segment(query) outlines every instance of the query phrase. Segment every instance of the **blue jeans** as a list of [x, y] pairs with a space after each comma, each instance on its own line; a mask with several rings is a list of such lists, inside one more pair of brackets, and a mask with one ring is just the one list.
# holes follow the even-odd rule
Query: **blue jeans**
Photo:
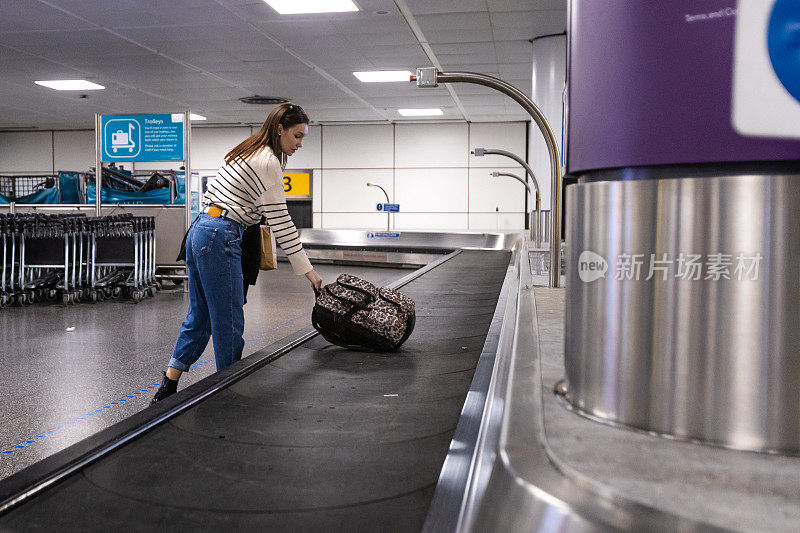
[[244, 228], [236, 222], [201, 214], [189, 231], [186, 241], [186, 259], [190, 304], [186, 319], [182, 324], [173, 355], [168, 366], [187, 372], [191, 365], [199, 359], [212, 336], [217, 370], [224, 369], [240, 359], [244, 345], [243, 279], [241, 261], [241, 241]]

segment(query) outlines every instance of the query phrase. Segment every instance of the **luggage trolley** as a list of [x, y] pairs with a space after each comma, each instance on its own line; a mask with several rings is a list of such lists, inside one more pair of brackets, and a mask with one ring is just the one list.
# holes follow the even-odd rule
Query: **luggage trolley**
[[65, 306], [82, 300], [94, 302], [123, 295], [137, 302], [147, 295], [152, 296], [161, 288], [155, 277], [156, 252], [155, 217], [138, 217], [128, 214], [106, 217], [88, 218], [83, 215], [51, 215], [25, 214], [21, 215], [0, 215], [0, 242], [2, 261], [0, 268], [0, 308], [13, 302], [23, 306], [43, 300], [52, 301], [60, 295]]
[[68, 221], [71, 226], [70, 237], [71, 246], [69, 247], [70, 255], [70, 272], [69, 285], [74, 293], [73, 301], [83, 300], [95, 302], [98, 300], [96, 288], [92, 285], [91, 273], [94, 267], [92, 249], [94, 225], [87, 217], [77, 217]]
[[19, 243], [22, 238], [16, 219], [13, 215], [0, 215], [0, 231], [2, 242], [2, 278], [0, 278], [0, 308], [4, 307], [15, 300], [19, 293], [18, 288], [18, 278], [19, 266], [21, 262], [20, 253], [20, 247]]
[[153, 296], [158, 288], [154, 278], [155, 262], [155, 254], [154, 217], [133, 217], [130, 213], [106, 218], [100, 221], [100, 230], [94, 233], [93, 264], [100, 278], [95, 277], [94, 287], [113, 290], [115, 296], [121, 292], [123, 296], [133, 299], [137, 303], [147, 295]]
[[27, 215], [18, 217], [16, 221], [19, 228], [19, 269], [18, 280], [15, 292], [18, 305], [27, 305], [44, 299], [50, 301], [55, 300], [60, 291], [64, 305], [72, 304], [82, 296], [78, 286], [79, 279], [76, 272], [82, 268], [81, 263], [83, 259], [78, 245], [79, 231], [82, 216], [61, 216]]

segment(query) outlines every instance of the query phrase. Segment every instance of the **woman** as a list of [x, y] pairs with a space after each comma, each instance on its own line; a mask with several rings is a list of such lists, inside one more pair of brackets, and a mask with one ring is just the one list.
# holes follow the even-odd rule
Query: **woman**
[[212, 336], [217, 370], [221, 370], [239, 360], [243, 349], [244, 301], [241, 240], [244, 229], [265, 217], [278, 243], [286, 254], [296, 275], [305, 275], [315, 289], [321, 287], [323, 281], [309, 262], [286, 206], [282, 172], [288, 158], [302, 147], [302, 140], [307, 133], [309, 119], [300, 106], [284, 103], [275, 107], [259, 131], [232, 149], [225, 157], [225, 163], [210, 182], [204, 197], [204, 210], [190, 229], [186, 241], [186, 263], [189, 281], [190, 304], [187, 316], [181, 327], [173, 355], [152, 404], [176, 392], [179, 377], [201, 356]]

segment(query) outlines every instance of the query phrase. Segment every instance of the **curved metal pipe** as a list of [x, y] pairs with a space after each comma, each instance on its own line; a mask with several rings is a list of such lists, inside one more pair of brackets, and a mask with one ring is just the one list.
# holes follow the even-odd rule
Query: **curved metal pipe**
[[416, 83], [418, 87], [437, 87], [439, 82], [444, 83], [456, 83], [461, 82], [472, 83], [489, 87], [499, 91], [512, 98], [524, 108], [534, 120], [543, 136], [549, 153], [551, 172], [551, 222], [550, 269], [549, 286], [553, 288], [560, 286], [560, 257], [562, 193], [562, 178], [557, 143], [553, 133], [543, 114], [529, 97], [514, 86], [500, 79], [478, 73], [462, 72], [440, 72], [434, 67], [416, 69], [416, 75], [411, 77], [411, 81]]
[[[367, 182], [366, 185], [368, 187], [376, 187], [380, 189], [384, 194], [386, 198], [386, 203], [391, 203], [389, 196], [386, 190], [381, 186], [375, 183]], [[390, 222], [390, 214], [387, 210], [387, 231], [391, 231]]]
[[[529, 194], [535, 194], [531, 187], [529, 183], [528, 183], [522, 178], [514, 174], [503, 172], [495, 171], [490, 174], [494, 177], [504, 176], [513, 178], [517, 180], [525, 186]], [[538, 189], [536, 193], [538, 196]]]
[[[471, 151], [471, 153], [477, 156], [488, 155], [501, 155], [512, 159], [525, 168], [528, 174], [531, 178], [538, 194], [541, 195], [539, 183], [530, 165], [517, 155], [507, 151], [499, 149], [477, 148]], [[500, 174], [503, 175], [510, 176], [519, 179], [518, 177], [511, 174]]]
[[[537, 249], [541, 247], [541, 233], [539, 228], [540, 204], [540, 192], [537, 184], [534, 192], [529, 183], [517, 175], [504, 172], [494, 171], [490, 174], [494, 177], [504, 176], [516, 179], [526, 187], [528, 193], [534, 196], [534, 209], [531, 213], [530, 220], [530, 227], [531, 239], [535, 248]], [[533, 181], [536, 186], [537, 183], [535, 177], [534, 177]]]

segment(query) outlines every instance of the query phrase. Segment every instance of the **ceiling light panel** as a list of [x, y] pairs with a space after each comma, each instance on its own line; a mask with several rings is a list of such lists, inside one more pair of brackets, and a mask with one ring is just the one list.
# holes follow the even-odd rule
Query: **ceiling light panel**
[[413, 72], [406, 70], [402, 71], [372, 71], [352, 72], [360, 81], [367, 83], [384, 82], [409, 82]]
[[439, 108], [407, 108], [403, 109], [398, 109], [398, 113], [403, 116], [439, 116], [443, 115], [443, 111]]
[[265, 0], [265, 2], [281, 15], [294, 14], [329, 13], [338, 12], [352, 12], [360, 10], [352, 0]]
[[84, 80], [37, 80], [35, 84], [61, 91], [95, 90], [101, 90], [106, 88], [104, 86]]

